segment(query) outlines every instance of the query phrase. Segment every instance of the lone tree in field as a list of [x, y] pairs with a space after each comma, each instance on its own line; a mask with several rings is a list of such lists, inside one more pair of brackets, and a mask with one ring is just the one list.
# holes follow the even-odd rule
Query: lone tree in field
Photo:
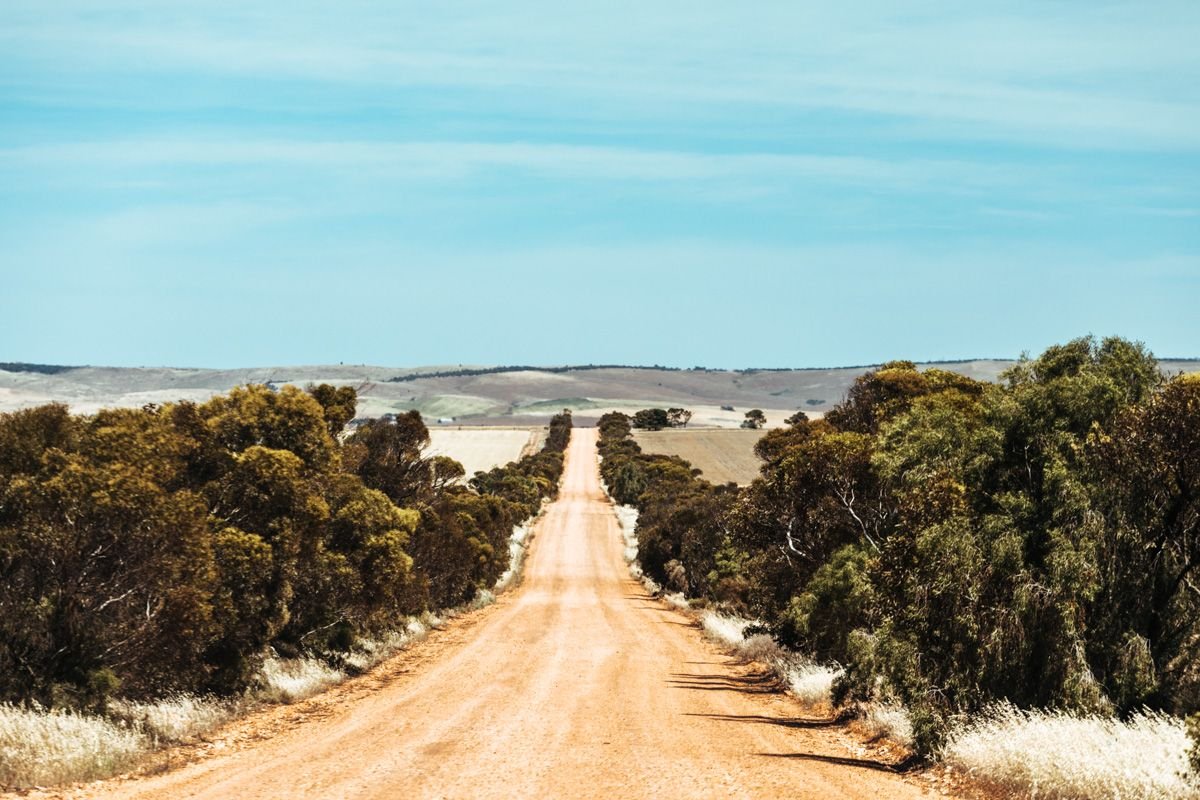
[[649, 409], [644, 409], [635, 413], [632, 419], [632, 427], [641, 429], [654, 431], [663, 429], [671, 425], [670, 419], [667, 411], [660, 408], [653, 408]]
[[686, 426], [692, 417], [692, 411], [681, 408], [671, 408], [667, 410], [668, 422], [671, 427], [676, 427], [681, 428]]
[[741, 428], [752, 429], [761, 429], [765, 424], [767, 420], [763, 411], [759, 409], [753, 409], [745, 413], [745, 419], [741, 424]]

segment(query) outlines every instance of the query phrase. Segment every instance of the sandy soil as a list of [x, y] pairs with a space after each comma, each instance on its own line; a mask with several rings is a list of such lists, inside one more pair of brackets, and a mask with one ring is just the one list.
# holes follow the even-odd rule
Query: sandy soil
[[680, 456], [702, 471], [702, 477], [715, 484], [733, 482], [743, 486], [757, 477], [762, 463], [754, 453], [754, 444], [764, 435], [762, 430], [720, 429], [696, 429], [688, 428], [657, 431], [635, 431], [634, 438], [645, 453]]
[[562, 495], [541, 521], [522, 588], [369, 674], [306, 703], [272, 709], [238, 722], [215, 742], [179, 757], [192, 762], [158, 775], [105, 782], [78, 789], [72, 796], [106, 798], [769, 798], [909, 798], [923, 795], [925, 778], [900, 776], [855, 748], [856, 740], [840, 726], [806, 715], [794, 701], [778, 694], [753, 664], [739, 664], [703, 639], [688, 618], [652, 600], [630, 576], [622, 559], [616, 520], [598, 485], [594, 429], [577, 429], [570, 447]]

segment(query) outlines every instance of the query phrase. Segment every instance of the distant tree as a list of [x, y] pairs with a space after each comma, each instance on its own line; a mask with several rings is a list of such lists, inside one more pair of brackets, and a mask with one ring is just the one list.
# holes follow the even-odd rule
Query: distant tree
[[667, 410], [668, 424], [672, 427], [686, 427], [692, 416], [692, 411], [681, 408], [671, 408]]
[[745, 419], [741, 425], [742, 428], [751, 429], [761, 429], [767, 421], [764, 412], [759, 409], [753, 409], [745, 413]]
[[797, 411], [792, 415], [785, 419], [785, 423], [789, 425], [797, 425], [809, 420], [808, 415], [801, 411]]
[[670, 426], [670, 420], [666, 409], [656, 408], [646, 409], [636, 412], [632, 420], [632, 427], [651, 431], [663, 429]]

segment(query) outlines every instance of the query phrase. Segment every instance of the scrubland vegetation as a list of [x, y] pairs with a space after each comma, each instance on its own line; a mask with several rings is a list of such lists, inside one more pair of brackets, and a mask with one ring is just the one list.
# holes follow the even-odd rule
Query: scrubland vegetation
[[[432, 610], [469, 605], [510, 572], [513, 530], [555, 495], [570, 427], [570, 415], [555, 417], [543, 451], [461, 482], [463, 467], [445, 456], [422, 457], [429, 435], [418, 413], [365, 423], [343, 440], [339, 436], [355, 411], [355, 391], [323, 385], [308, 390], [246, 386], [202, 404], [182, 403], [73, 416], [60, 404], [0, 415], [0, 781], [9, 786], [102, 775], [129, 764], [128, 754], [219, 722], [237, 697], [295, 700], [369, 665], [416, 634], [409, 622]], [[59, 752], [48, 741], [59, 735], [74, 739]]]
[[1050, 348], [1037, 359], [1023, 359], [995, 384], [895, 361], [861, 377], [838, 407], [816, 422], [797, 412], [786, 428], [766, 433], [757, 446], [761, 475], [749, 487], [712, 486], [677, 457], [641, 454], [623, 414], [601, 418], [602, 475], [615, 501], [638, 509], [637, 566], [651, 581], [761, 625], [777, 644], [838, 670], [830, 698], [843, 708], [888, 709], [907, 718], [915, 752], [981, 775], [1001, 788], [1052, 797], [1191, 796], [1196, 790], [1196, 750], [1189, 776], [1186, 718], [1200, 711], [1200, 378], [1161, 376], [1154, 358], [1139, 345], [1115, 338], [1097, 342], [1088, 337]]

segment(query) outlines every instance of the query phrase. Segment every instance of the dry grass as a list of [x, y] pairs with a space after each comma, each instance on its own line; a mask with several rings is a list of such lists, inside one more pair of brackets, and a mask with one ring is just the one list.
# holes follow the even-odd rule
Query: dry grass
[[502, 592], [514, 585], [519, 584], [523, 571], [525, 557], [527, 553], [534, 522], [532, 518], [514, 528], [509, 540], [509, 546], [510, 560], [508, 569], [500, 576], [495, 585], [495, 592]]
[[0, 705], [0, 787], [16, 789], [107, 777], [131, 766], [151, 745], [150, 739], [138, 730], [96, 717], [82, 715], [67, 711], [44, 711]]
[[1187, 756], [1189, 742], [1182, 720], [1148, 711], [1127, 721], [1047, 711], [1022, 711], [1010, 705], [998, 705], [953, 732], [941, 755], [947, 765], [969, 775], [1005, 796], [1045, 798], [1055, 800], [1181, 800], [1200, 797], [1200, 777], [1189, 771]]
[[911, 719], [906, 709], [900, 706], [881, 703], [872, 703], [862, 706], [861, 715], [856, 722], [858, 728], [871, 739], [886, 739], [908, 749], [912, 748], [914, 733]]
[[329, 654], [336, 658], [353, 673], [363, 673], [416, 642], [424, 639], [428, 635], [429, 627], [417, 619], [410, 619], [403, 629], [388, 631], [374, 638], [357, 640], [351, 652]]
[[614, 510], [618, 520], [624, 546], [623, 554], [626, 561], [636, 572], [635, 577], [640, 577], [640, 568], [637, 564], [638, 548], [638, 541], [636, 533], [636, 528], [639, 510], [630, 506], [616, 505]]
[[429, 428], [431, 443], [425, 455], [445, 455], [463, 464], [468, 479], [477, 471], [486, 471], [518, 459], [532, 441], [537, 441], [541, 434], [540, 429], [528, 428], [441, 427], [431, 422]]
[[745, 631], [754, 621], [706, 610], [700, 618], [701, 625], [707, 636], [745, 658], [767, 665], [787, 685], [789, 692], [806, 705], [815, 708], [827, 708], [831, 706], [832, 684], [842, 672], [838, 668], [818, 664], [782, 647], [767, 634], [756, 634], [746, 637]]
[[761, 463], [753, 452], [754, 444], [763, 436], [763, 431], [732, 429], [681, 429], [657, 431], [635, 431], [634, 438], [645, 453], [654, 454], [675, 455], [683, 458], [702, 471], [702, 477], [715, 484], [736, 483], [745, 486], [758, 476]]
[[136, 702], [124, 700], [115, 700], [109, 703], [108, 717], [142, 731], [156, 743], [176, 743], [204, 735], [235, 716], [238, 710], [237, 704], [232, 702], [180, 694], [167, 697], [154, 702]]
[[330, 667], [322, 661], [310, 658], [284, 659], [271, 657], [264, 662], [259, 674], [260, 689], [257, 696], [270, 702], [291, 703], [308, 698], [345, 679], [345, 673]]

